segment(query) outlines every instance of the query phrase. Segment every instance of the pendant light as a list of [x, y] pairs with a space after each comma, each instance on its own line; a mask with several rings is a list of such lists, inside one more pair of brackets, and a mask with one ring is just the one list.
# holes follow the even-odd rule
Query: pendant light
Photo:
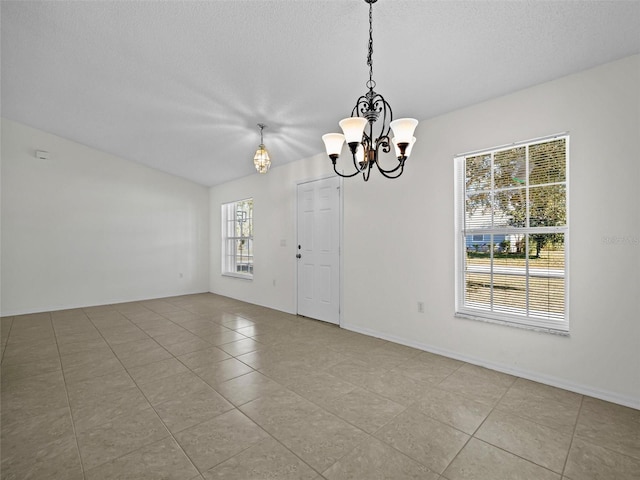
[[260, 123], [256, 125], [260, 128], [260, 144], [254, 156], [254, 164], [257, 171], [261, 174], [265, 174], [269, 169], [271, 165], [271, 162], [269, 154], [265, 147], [263, 140], [263, 130], [267, 125]]

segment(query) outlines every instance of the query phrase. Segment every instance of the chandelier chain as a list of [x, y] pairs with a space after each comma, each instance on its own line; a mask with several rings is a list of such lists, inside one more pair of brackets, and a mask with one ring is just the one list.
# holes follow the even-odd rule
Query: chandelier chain
[[367, 64], [369, 67], [369, 81], [367, 84], [367, 88], [374, 89], [375, 83], [373, 80], [373, 64], [372, 60], [373, 50], [373, 38], [372, 33], [373, 35], [372, 20], [372, 9], [373, 1], [369, 5], [369, 34], [368, 51]]
[[258, 125], [260, 129], [261, 141], [260, 143], [263, 144], [263, 129], [264, 129], [266, 125], [262, 123], [259, 123]]

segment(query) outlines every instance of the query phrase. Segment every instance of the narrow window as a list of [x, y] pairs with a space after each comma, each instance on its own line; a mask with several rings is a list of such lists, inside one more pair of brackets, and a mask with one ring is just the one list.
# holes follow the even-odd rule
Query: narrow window
[[560, 135], [463, 155], [456, 157], [456, 314], [460, 316], [489, 320], [565, 333], [569, 330], [566, 296], [567, 288], [568, 205], [567, 180], [569, 135]]
[[251, 198], [234, 202], [222, 204], [222, 274], [247, 278], [253, 278], [253, 199]]

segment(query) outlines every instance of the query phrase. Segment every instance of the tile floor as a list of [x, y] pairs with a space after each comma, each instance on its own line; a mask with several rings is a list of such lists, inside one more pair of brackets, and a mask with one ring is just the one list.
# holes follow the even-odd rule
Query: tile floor
[[627, 408], [309, 320], [210, 294], [202, 294], [123, 304], [2, 318], [1, 470], [3, 479], [163, 479], [204, 480], [300, 479], [553, 480], [637, 480], [640, 476], [640, 411]]

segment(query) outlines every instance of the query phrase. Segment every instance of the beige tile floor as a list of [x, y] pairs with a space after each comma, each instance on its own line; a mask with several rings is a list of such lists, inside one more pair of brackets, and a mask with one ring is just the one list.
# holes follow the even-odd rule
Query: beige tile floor
[[166, 479], [203, 480], [300, 479], [553, 480], [636, 480], [640, 478], [640, 411], [627, 408], [309, 320], [210, 294], [202, 294], [114, 305], [2, 318], [1, 466], [3, 479]]

